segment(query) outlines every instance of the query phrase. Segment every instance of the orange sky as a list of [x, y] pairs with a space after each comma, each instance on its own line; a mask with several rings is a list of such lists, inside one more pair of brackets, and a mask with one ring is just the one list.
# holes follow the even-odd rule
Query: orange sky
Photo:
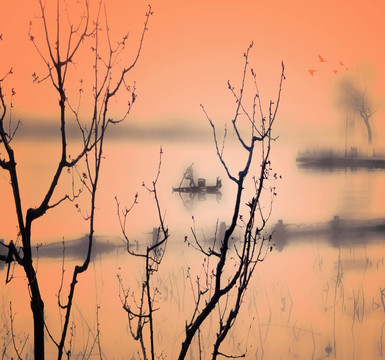
[[[284, 86], [279, 129], [282, 137], [290, 138], [295, 135], [317, 134], [334, 138], [340, 127], [340, 114], [333, 108], [332, 85], [337, 76], [332, 73], [334, 69], [343, 70], [338, 61], [342, 61], [350, 70], [367, 63], [374, 73], [374, 84], [379, 100], [385, 96], [385, 49], [382, 45], [382, 35], [385, 29], [383, 18], [385, 7], [384, 1], [332, 1], [312, 2], [300, 0], [289, 1], [275, 0], [267, 2], [259, 1], [188, 1], [154, 0], [152, 4], [154, 15], [151, 20], [141, 59], [131, 78], [136, 81], [139, 96], [130, 122], [139, 126], [153, 124], [168, 126], [194, 124], [206, 124], [199, 105], [203, 102], [213, 118], [220, 120], [229, 120], [232, 115], [233, 103], [225, 85], [229, 78], [235, 85], [239, 83], [243, 63], [242, 53], [252, 40], [255, 44], [250, 63], [256, 71], [261, 92], [266, 101], [275, 96], [279, 77], [281, 60], [285, 62], [287, 79]], [[34, 35], [39, 36], [38, 1], [6, 1], [0, 14], [0, 35], [2, 32], [0, 68], [3, 74], [11, 65], [15, 72], [5, 85], [16, 88], [15, 109], [25, 121], [49, 118], [56, 109], [56, 95], [49, 84], [32, 85], [32, 72], [41, 73], [43, 66], [27, 36], [29, 20], [34, 22]], [[147, 1], [110, 1], [107, 5], [113, 36], [130, 30], [130, 45], [134, 46], [137, 42], [147, 7]], [[384, 115], [379, 111], [375, 120], [378, 126], [383, 127]], [[326, 59], [327, 63], [319, 63], [318, 58], [319, 53]], [[316, 75], [310, 76], [307, 69], [317, 69]], [[54, 7], [55, 1], [49, 0], [47, 7]], [[91, 1], [91, 7], [95, 9], [97, 1]], [[73, 82], [73, 86], [77, 89], [79, 83]]]

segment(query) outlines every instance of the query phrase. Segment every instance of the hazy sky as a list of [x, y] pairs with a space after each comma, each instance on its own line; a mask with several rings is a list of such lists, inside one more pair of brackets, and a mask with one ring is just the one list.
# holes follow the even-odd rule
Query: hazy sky
[[[333, 83], [347, 68], [351, 72], [363, 67], [370, 69], [376, 94], [379, 100], [385, 96], [385, 52], [382, 36], [385, 32], [383, 17], [385, 6], [384, 1], [290, 1], [278, 0], [268, 1], [193, 1], [153, 0], [151, 4], [154, 12], [145, 41], [143, 52], [137, 67], [129, 79], [136, 81], [138, 97], [130, 122], [137, 128], [159, 127], [172, 128], [178, 127], [207, 126], [199, 104], [203, 103], [215, 122], [229, 121], [233, 115], [234, 103], [225, 83], [230, 80], [235, 86], [239, 84], [243, 63], [242, 55], [250, 42], [255, 41], [250, 63], [255, 70], [264, 102], [275, 97], [281, 69], [281, 60], [285, 63], [287, 80], [284, 85], [278, 128], [281, 139], [314, 135], [321, 142], [338, 137], [342, 124], [341, 116], [333, 106]], [[42, 34], [37, 1], [14, 0], [2, 5], [0, 16], [1, 51], [0, 70], [4, 74], [12, 65], [14, 74], [7, 80], [6, 87], [15, 88], [14, 111], [25, 121], [51, 120], [57, 110], [57, 96], [49, 84], [32, 85], [32, 74], [45, 75], [41, 60], [28, 39], [29, 22], [33, 21], [33, 32], [37, 39]], [[108, 1], [107, 8], [113, 39], [119, 40], [119, 35], [129, 31], [129, 49], [134, 49], [137, 44], [147, 8], [146, 1], [116, 1]], [[85, 76], [80, 69], [86, 58], [83, 53], [75, 61], [73, 81], [67, 85], [78, 89], [78, 79]], [[377, 127], [383, 128], [384, 117], [380, 107], [375, 120]], [[56, 1], [47, 0], [47, 10], [54, 9]], [[76, 20], [76, 11], [69, 1], [69, 9]], [[90, 1], [91, 9], [96, 10], [97, 1]], [[317, 70], [312, 77], [307, 70]], [[327, 62], [319, 62], [320, 54]]]

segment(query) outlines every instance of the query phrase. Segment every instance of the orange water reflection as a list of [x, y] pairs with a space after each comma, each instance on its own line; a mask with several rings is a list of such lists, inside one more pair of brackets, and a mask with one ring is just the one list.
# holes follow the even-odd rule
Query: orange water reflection
[[[324, 238], [313, 238], [299, 244], [287, 247], [283, 252], [273, 252], [265, 262], [258, 265], [258, 270], [246, 296], [241, 313], [223, 349], [234, 354], [247, 350], [247, 358], [284, 359], [320, 359], [329, 355], [341, 359], [381, 358], [380, 352], [383, 343], [382, 330], [385, 319], [385, 309], [382, 303], [380, 290], [384, 285], [385, 266], [384, 261], [385, 249], [383, 244], [375, 243], [337, 248], [327, 245]], [[130, 359], [137, 356], [139, 344], [134, 342], [129, 334], [127, 319], [119, 301], [119, 292], [116, 274], [120, 273], [126, 284], [133, 292], [140, 288], [141, 269], [136, 260], [120, 249], [109, 255], [104, 254], [94, 260], [89, 270], [79, 281], [73, 314], [73, 320], [76, 325], [73, 355], [79, 354], [86, 349], [96, 332], [96, 306], [100, 305], [100, 316], [101, 344], [105, 358]], [[180, 243], [178, 238], [170, 238], [171, 242], [160, 270], [154, 278], [154, 285], [160, 290], [155, 317], [155, 339], [158, 355], [162, 352], [169, 358], [176, 358], [184, 332], [185, 321], [192, 314], [193, 304], [190, 284], [186, 268], [191, 267], [192, 278], [200, 272], [202, 258], [193, 250]], [[15, 326], [20, 339], [27, 333], [31, 334], [30, 310], [26, 307], [26, 285], [24, 279], [16, 278], [1, 291], [2, 319], [9, 323], [9, 303], [12, 299], [13, 310], [16, 314]], [[42, 261], [39, 266], [40, 283], [46, 303], [47, 326], [56, 339], [60, 326], [56, 295], [60, 278], [60, 261]], [[215, 335], [218, 314], [213, 312], [212, 317], [202, 329], [203, 349], [203, 358], [209, 357], [212, 339]], [[191, 357], [198, 358], [198, 344], [194, 342]], [[67, 260], [67, 278], [74, 263]], [[55, 349], [47, 339], [49, 352], [53, 356]], [[0, 272], [0, 281], [4, 284], [5, 270]], [[343, 275], [337, 279], [339, 265]], [[30, 344], [26, 350], [31, 351]]]

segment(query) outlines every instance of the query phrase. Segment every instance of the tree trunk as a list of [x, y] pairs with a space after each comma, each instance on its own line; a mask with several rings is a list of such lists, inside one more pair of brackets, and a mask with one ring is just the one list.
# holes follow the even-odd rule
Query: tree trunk
[[31, 297], [31, 301], [30, 303], [33, 316], [34, 328], [34, 360], [44, 360], [45, 356], [44, 343], [44, 303], [41, 296], [35, 270], [34, 269], [32, 263], [32, 259], [29, 259], [24, 266], [25, 271], [28, 279]]
[[364, 118], [364, 121], [367, 129], [368, 135], [368, 145], [372, 145], [372, 132], [371, 127], [369, 123], [369, 119]]
[[34, 352], [35, 360], [44, 360], [44, 304], [39, 294], [39, 297], [31, 299], [31, 307], [33, 315], [34, 327]]

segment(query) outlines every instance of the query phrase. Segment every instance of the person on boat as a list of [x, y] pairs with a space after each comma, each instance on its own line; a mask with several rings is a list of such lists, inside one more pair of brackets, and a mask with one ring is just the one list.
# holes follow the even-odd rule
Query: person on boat
[[195, 181], [194, 181], [192, 165], [188, 167], [185, 174], [185, 179], [188, 180], [189, 180], [189, 186], [192, 187], [190, 188], [195, 187]]

